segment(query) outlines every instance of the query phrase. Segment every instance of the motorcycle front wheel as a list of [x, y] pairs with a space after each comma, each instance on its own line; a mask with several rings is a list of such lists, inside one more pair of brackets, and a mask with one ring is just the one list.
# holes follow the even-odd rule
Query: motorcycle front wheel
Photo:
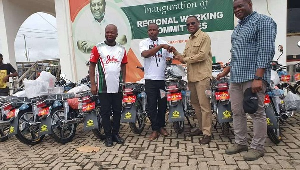
[[25, 110], [21, 110], [18, 114], [18, 125], [17, 132], [16, 136], [19, 141], [25, 144], [32, 145], [34, 145], [40, 143], [44, 139], [45, 135], [43, 135], [39, 136], [39, 125], [34, 123], [34, 115], [30, 106], [29, 108]]
[[77, 124], [76, 123], [70, 124], [63, 124], [62, 121], [65, 120], [65, 115], [63, 107], [57, 107], [53, 109], [52, 109], [50, 114], [52, 123], [51, 129], [52, 133], [50, 136], [53, 137], [56, 142], [63, 144], [70, 142], [71, 142], [75, 135], [76, 131]]

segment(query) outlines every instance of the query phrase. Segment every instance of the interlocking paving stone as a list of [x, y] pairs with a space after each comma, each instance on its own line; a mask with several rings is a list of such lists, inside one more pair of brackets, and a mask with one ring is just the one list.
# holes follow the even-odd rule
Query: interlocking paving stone
[[[185, 123], [185, 131], [181, 134], [175, 134], [172, 124], [168, 123], [166, 127], [171, 136], [165, 137], [161, 136], [156, 140], [149, 142], [148, 137], [151, 133], [151, 128], [148, 121], [144, 131], [139, 135], [133, 134], [127, 124], [121, 124], [120, 136], [126, 140], [124, 145], [115, 144], [112, 148], [106, 148], [103, 142], [96, 138], [92, 132], [83, 132], [81, 126], [78, 127], [75, 137], [72, 142], [62, 145], [55, 142], [51, 137], [47, 136], [42, 143], [33, 146], [29, 146], [21, 143], [14, 137], [0, 144], [0, 170], [17, 170], [21, 169], [28, 170], [45, 170], [49, 169], [60, 170], [90, 169], [94, 170], [103, 169], [152, 169], [156, 170], [161, 169], [179, 169], [177, 170], [186, 169], [231, 169], [300, 169], [300, 117], [297, 113], [295, 116], [290, 118], [282, 124], [282, 137], [283, 141], [277, 145], [273, 144], [267, 137], [265, 148], [265, 156], [255, 161], [244, 161], [243, 156], [246, 152], [230, 155], [225, 155], [225, 149], [234, 142], [234, 138], [232, 128], [229, 137], [225, 137], [222, 133], [219, 125], [213, 131], [213, 139], [209, 145], [200, 145], [201, 136], [188, 137], [188, 133], [191, 128]], [[77, 147], [88, 146], [100, 147], [100, 151], [91, 153], [78, 152]], [[249, 130], [253, 129], [250, 118], [247, 123], [249, 125], [248, 132], [248, 143], [250, 144], [253, 133]], [[196, 123], [195, 119], [192, 123]]]

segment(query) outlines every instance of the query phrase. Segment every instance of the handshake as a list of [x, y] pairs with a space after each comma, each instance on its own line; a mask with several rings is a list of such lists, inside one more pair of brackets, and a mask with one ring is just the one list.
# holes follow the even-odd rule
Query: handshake
[[167, 44], [162, 44], [162, 48], [166, 49], [169, 53], [173, 53], [174, 55], [173, 59], [177, 59], [178, 60], [182, 63], [184, 63], [182, 55], [180, 55], [174, 46], [171, 46]]

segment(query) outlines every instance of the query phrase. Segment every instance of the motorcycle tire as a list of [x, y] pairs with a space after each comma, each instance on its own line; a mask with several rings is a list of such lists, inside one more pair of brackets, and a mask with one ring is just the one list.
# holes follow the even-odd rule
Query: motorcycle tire
[[[31, 128], [29, 122], [33, 122], [33, 114], [32, 109], [30, 106], [28, 109], [22, 110], [18, 113], [18, 123], [17, 134], [15, 135], [18, 140], [23, 143], [29, 145], [33, 145], [41, 143], [45, 136], [45, 135], [38, 136], [39, 129], [39, 126], [37, 125], [32, 125]], [[29, 137], [28, 135], [29, 133]]]
[[280, 143], [282, 139], [281, 138], [281, 132], [278, 126], [278, 129], [268, 128], [267, 130], [267, 134], [269, 138], [273, 143], [277, 145], [278, 144]]
[[60, 107], [57, 107], [51, 110], [50, 114], [52, 122], [51, 130], [52, 134], [50, 136], [57, 142], [63, 144], [65, 144], [72, 141], [75, 135], [76, 131], [77, 124], [76, 123], [63, 125], [60, 122], [60, 121], [65, 119], [64, 109], [61, 105]]
[[9, 126], [7, 127], [2, 128], [4, 129], [0, 129], [0, 142], [4, 142], [4, 141], [8, 140]]
[[229, 122], [223, 122], [225, 123], [221, 123], [222, 132], [224, 136], [228, 136], [229, 134], [230, 129], [230, 125]]
[[142, 108], [140, 107], [137, 109], [136, 120], [133, 124], [133, 122], [129, 123], [130, 129], [131, 129], [133, 133], [137, 134], [141, 134], [143, 131], [145, 127], [146, 123], [146, 115], [143, 115], [142, 112]]
[[104, 132], [103, 131], [102, 120], [100, 114], [97, 114], [98, 125], [98, 129], [93, 129], [92, 131], [95, 136], [101, 140], [104, 140], [106, 138]]
[[184, 130], [184, 121], [180, 121], [176, 122], [173, 122], [173, 126], [174, 130], [177, 134], [181, 134]]

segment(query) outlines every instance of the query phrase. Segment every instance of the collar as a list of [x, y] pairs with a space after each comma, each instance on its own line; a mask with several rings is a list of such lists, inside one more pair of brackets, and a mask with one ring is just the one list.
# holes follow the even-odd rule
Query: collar
[[200, 35], [202, 32], [200, 28], [199, 29], [196, 33], [192, 35], [192, 33], [189, 37], [189, 39], [200, 36]]
[[257, 12], [255, 11], [253, 12], [247, 16], [243, 19], [238, 21], [239, 24], [242, 24], [248, 21], [249, 19], [250, 21], [250, 17], [251, 19], [253, 15], [257, 14]]

